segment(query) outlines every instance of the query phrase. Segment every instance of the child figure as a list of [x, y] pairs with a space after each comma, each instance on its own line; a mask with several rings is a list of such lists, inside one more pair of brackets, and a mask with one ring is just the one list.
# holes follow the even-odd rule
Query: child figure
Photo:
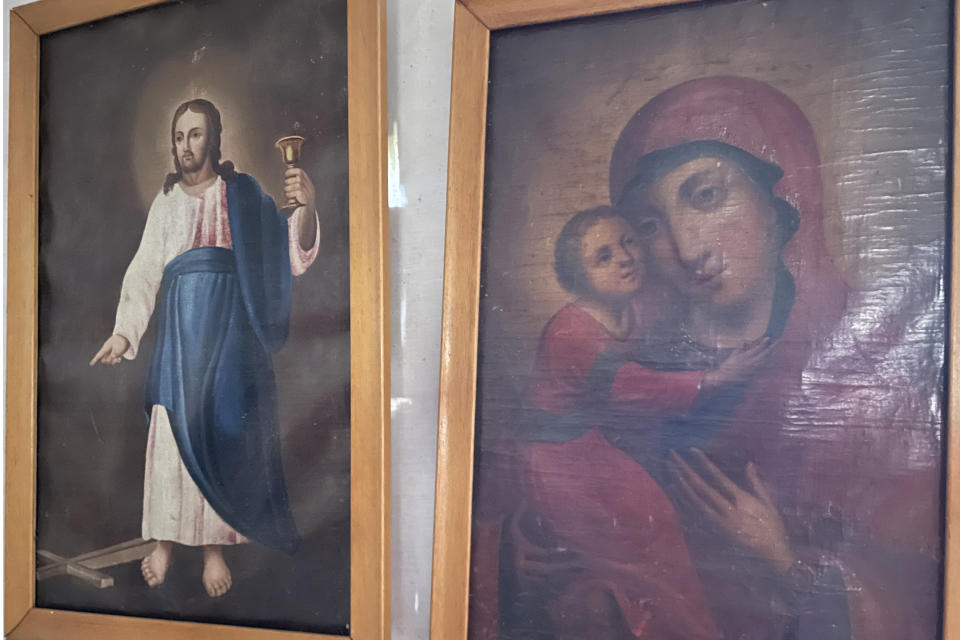
[[636, 361], [640, 333], [653, 317], [643, 309], [645, 267], [640, 235], [623, 216], [608, 206], [580, 212], [565, 225], [556, 242], [555, 267], [560, 284], [578, 298], [555, 313], [542, 334], [526, 402], [533, 417], [522, 447], [524, 500], [521, 524], [536, 520], [535, 532], [529, 525], [520, 535], [556, 550], [574, 550], [579, 566], [541, 602], [556, 638], [648, 638], [658, 640], [716, 640], [719, 636], [704, 597], [673, 505], [650, 470], [662, 455], [660, 426], [666, 419], [693, 411], [697, 404], [743, 379], [770, 349], [767, 340], [734, 351], [718, 368], [704, 371], [658, 371]]

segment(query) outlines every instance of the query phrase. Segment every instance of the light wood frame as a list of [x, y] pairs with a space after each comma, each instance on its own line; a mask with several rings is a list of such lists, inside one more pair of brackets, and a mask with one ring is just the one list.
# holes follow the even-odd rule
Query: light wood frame
[[[639, 9], [698, 2], [703, 0], [536, 0], [457, 0], [455, 9], [449, 146], [437, 468], [431, 616], [432, 640], [467, 640], [477, 376], [481, 245], [490, 32], [494, 30]], [[960, 640], [960, 526], [952, 526], [960, 516], [960, 438], [947, 438], [947, 476], [943, 640]], [[947, 433], [960, 417], [960, 360], [954, 346], [960, 339], [960, 305], [953, 299], [949, 310], [950, 380]], [[954, 43], [954, 132], [952, 158], [958, 157], [960, 130], [957, 126], [957, 87], [960, 76], [960, 56]], [[950, 285], [953, 292], [960, 291], [960, 251], [954, 250], [951, 257]], [[960, 168], [953, 161], [952, 202], [957, 203]], [[960, 247], [960, 225], [952, 224], [952, 247]], [[954, 2], [954, 33], [960, 33], [960, 15]]]
[[[40, 35], [167, 1], [165, 0], [41, 0], [10, 11], [8, 254], [5, 522], [5, 569], [4, 635], [15, 640], [125, 640], [136, 637], [146, 640], [332, 640], [345, 637], [43, 609], [35, 606], [38, 227], [38, 110]], [[386, 159], [385, 0], [347, 0], [348, 82], [350, 294], [351, 414], [350, 639], [355, 640], [388, 640], [390, 635], [390, 504], [388, 236]]]

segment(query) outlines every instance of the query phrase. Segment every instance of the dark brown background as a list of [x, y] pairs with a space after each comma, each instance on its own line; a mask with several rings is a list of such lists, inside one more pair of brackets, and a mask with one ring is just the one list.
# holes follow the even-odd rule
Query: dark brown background
[[41, 94], [38, 547], [66, 557], [139, 537], [147, 421], [143, 409], [143, 383], [156, 332], [152, 324], [136, 361], [92, 369], [86, 364], [112, 329], [123, 274], [139, 243], [148, 207], [172, 165], [168, 137], [173, 108], [195, 96], [211, 99], [224, 115], [223, 156], [257, 179], [266, 192], [280, 199], [283, 166], [272, 142], [293, 132], [306, 137], [301, 165], [315, 182], [323, 237], [317, 262], [295, 282], [290, 341], [275, 359], [288, 487], [304, 545], [292, 559], [252, 544], [226, 551], [234, 573], [234, 588], [224, 599], [213, 601], [202, 592], [199, 551], [180, 547], [166, 584], [152, 592], [143, 585], [137, 563], [114, 568], [116, 587], [100, 592], [70, 577], [38, 583], [37, 602], [42, 606], [346, 633], [349, 619], [349, 291], [346, 81], [346, 3], [342, 0], [195, 0], [172, 3], [46, 36], [41, 40]]

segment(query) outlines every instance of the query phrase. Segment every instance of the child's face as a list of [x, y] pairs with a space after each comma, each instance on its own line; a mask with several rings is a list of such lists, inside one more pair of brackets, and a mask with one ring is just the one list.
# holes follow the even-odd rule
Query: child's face
[[632, 296], [638, 291], [642, 283], [643, 267], [640, 245], [636, 233], [628, 222], [620, 217], [601, 219], [588, 229], [581, 241], [580, 257], [591, 288], [599, 299], [620, 299]]

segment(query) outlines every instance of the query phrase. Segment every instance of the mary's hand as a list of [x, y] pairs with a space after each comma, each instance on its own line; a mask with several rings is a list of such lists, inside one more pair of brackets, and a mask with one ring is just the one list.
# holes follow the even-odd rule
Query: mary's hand
[[764, 338], [754, 343], [735, 350], [714, 370], [708, 372], [703, 379], [704, 388], [715, 389], [746, 381], [753, 375], [757, 373], [760, 367], [767, 359], [771, 353], [774, 344], [770, 338]]
[[512, 551], [511, 555], [517, 578], [519, 591], [529, 593], [542, 593], [551, 587], [556, 588], [566, 583], [572, 577], [583, 570], [583, 565], [577, 553], [571, 550], [535, 542], [528, 531], [531, 523], [536, 524], [536, 517], [522, 505], [507, 521], [509, 543]]
[[675, 452], [670, 453], [671, 466], [683, 496], [695, 509], [727, 534], [768, 562], [780, 573], [786, 572], [797, 561], [791, 549], [785, 526], [769, 492], [763, 484], [753, 463], [747, 464], [746, 475], [749, 485], [747, 489], [740, 487], [716, 467], [702, 451], [694, 449], [693, 454], [703, 471], [703, 475], [699, 474], [682, 458]]

